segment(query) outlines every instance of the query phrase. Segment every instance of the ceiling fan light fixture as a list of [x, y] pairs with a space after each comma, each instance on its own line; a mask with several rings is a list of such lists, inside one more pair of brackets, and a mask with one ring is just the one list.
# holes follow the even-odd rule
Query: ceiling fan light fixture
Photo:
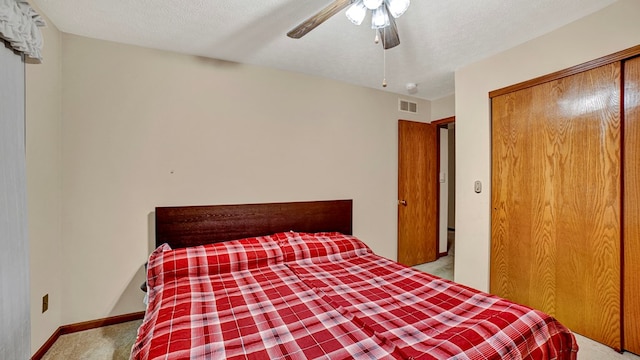
[[363, 21], [367, 13], [367, 9], [364, 4], [363, 0], [358, 0], [349, 7], [346, 12], [346, 16], [352, 23], [356, 25], [360, 25]]
[[362, 0], [362, 1], [366, 8], [367, 8], [370, 10], [375, 10], [379, 8], [382, 4], [385, 1], [383, 0]]
[[401, 16], [405, 13], [408, 8], [410, 4], [410, 0], [384, 0], [388, 8], [390, 14], [395, 18], [397, 18]]
[[380, 29], [386, 27], [390, 25], [390, 23], [387, 11], [385, 5], [382, 5], [375, 10], [373, 11], [372, 20], [372, 29]]

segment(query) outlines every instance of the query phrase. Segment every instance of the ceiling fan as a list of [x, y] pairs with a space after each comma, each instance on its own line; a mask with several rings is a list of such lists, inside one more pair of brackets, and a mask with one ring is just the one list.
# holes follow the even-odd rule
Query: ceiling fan
[[287, 33], [287, 36], [297, 39], [302, 37], [334, 15], [351, 5], [346, 12], [347, 18], [357, 25], [361, 24], [370, 9], [372, 13], [372, 28], [378, 31], [376, 39], [380, 38], [384, 49], [390, 49], [400, 44], [399, 37], [395, 20], [404, 13], [410, 4], [410, 0], [334, 0], [333, 2], [318, 12]]

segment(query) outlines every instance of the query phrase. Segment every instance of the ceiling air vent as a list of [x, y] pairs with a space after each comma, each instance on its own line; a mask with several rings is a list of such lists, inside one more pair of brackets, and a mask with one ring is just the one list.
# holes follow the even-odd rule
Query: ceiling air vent
[[417, 103], [408, 101], [408, 100], [399, 99], [399, 111], [413, 113], [417, 113]]

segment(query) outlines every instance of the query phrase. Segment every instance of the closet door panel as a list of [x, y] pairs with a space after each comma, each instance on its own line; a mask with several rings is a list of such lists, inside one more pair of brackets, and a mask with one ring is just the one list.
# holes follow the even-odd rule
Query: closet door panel
[[558, 138], [563, 140], [558, 143], [557, 152], [560, 156], [557, 164], [556, 195], [558, 220], [557, 227], [558, 274], [557, 293], [557, 317], [566, 318], [568, 324], [573, 330], [621, 350], [620, 297], [621, 177], [620, 64], [616, 63], [558, 81], [559, 95], [552, 100], [559, 104], [559, 113], [552, 119], [558, 122]]
[[493, 98], [492, 103], [492, 214], [491, 291], [496, 294], [550, 313], [574, 331], [616, 348], [621, 348], [620, 313], [620, 208], [621, 204], [620, 109], [620, 64], [616, 63]]
[[640, 57], [625, 62], [625, 128], [624, 132], [625, 136], [624, 142], [625, 146], [624, 165], [624, 228], [623, 232], [624, 244], [624, 311], [625, 349], [640, 355]]
[[[535, 128], [534, 119], [529, 109], [534, 106], [531, 89], [524, 90], [494, 98], [492, 102], [493, 133], [492, 160], [492, 202], [493, 206], [492, 217], [492, 239], [490, 287], [492, 292], [506, 298], [538, 308], [550, 308], [554, 305], [553, 292], [547, 291], [553, 288], [553, 283], [547, 284], [545, 292], [530, 292], [536, 280], [531, 274], [537, 274], [546, 263], [553, 262], [553, 255], [540, 259], [535, 259], [535, 250], [532, 217], [528, 214], [535, 200], [533, 192], [540, 186], [535, 179], [522, 176], [533, 166], [534, 148], [531, 143]], [[549, 306], [544, 306], [546, 297]], [[529, 261], [521, 261], [522, 257]]]

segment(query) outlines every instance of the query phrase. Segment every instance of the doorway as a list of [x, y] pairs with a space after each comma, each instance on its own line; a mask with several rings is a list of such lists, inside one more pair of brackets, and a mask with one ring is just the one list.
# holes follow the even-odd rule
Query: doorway
[[440, 159], [439, 172], [439, 218], [439, 257], [453, 255], [455, 242], [455, 123], [453, 118], [449, 122], [438, 125], [439, 131], [439, 155]]
[[[430, 123], [422, 123], [399, 120], [398, 204], [398, 261], [409, 266], [435, 262], [438, 258], [446, 256], [453, 251], [455, 222], [455, 123], [455, 116]], [[453, 261], [452, 256], [445, 260], [451, 263], [444, 266], [445, 277], [453, 278]]]
[[438, 165], [438, 127], [429, 123], [400, 120], [398, 126], [398, 262], [408, 266], [412, 266], [434, 261], [438, 258]]

